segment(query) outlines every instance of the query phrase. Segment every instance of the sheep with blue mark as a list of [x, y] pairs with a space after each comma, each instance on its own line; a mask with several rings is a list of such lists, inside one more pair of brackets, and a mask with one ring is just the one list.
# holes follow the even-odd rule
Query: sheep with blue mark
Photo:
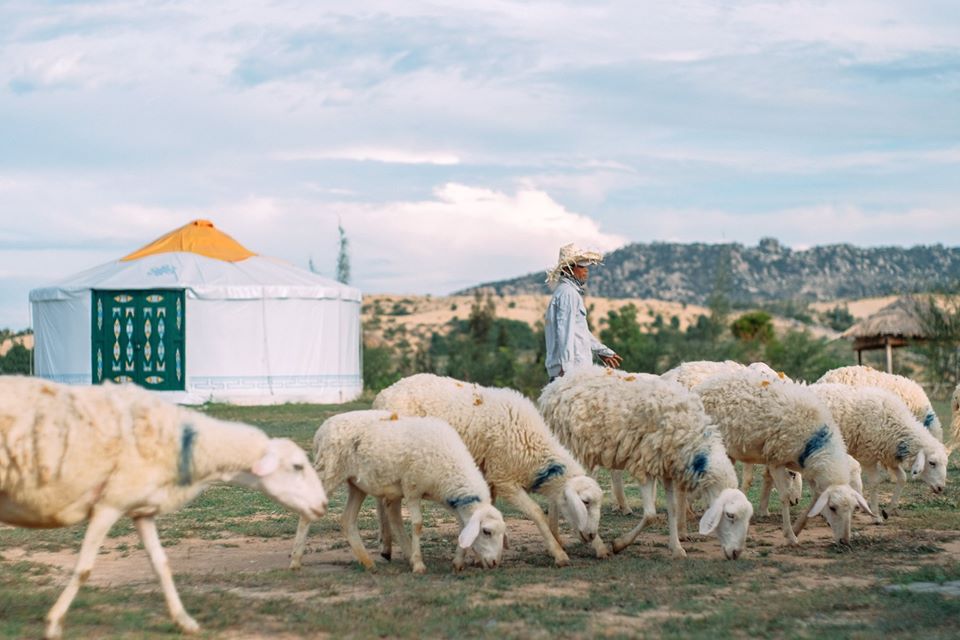
[[945, 442], [942, 425], [927, 395], [919, 384], [906, 377], [881, 371], [865, 366], [854, 365], [834, 369], [827, 372], [815, 383], [836, 383], [854, 386], [864, 386], [879, 387], [894, 393], [901, 398], [910, 410], [922, 424], [938, 441]]
[[[586, 475], [582, 467], [548, 429], [533, 403], [518, 392], [510, 389], [489, 388], [431, 374], [418, 374], [401, 380], [380, 392], [374, 400], [373, 407], [393, 411], [403, 415], [436, 416], [449, 422], [460, 435], [491, 488], [493, 495], [502, 498], [519, 509], [536, 524], [557, 567], [569, 564], [569, 558], [559, 538], [557, 512], [561, 513], [583, 541], [591, 545], [598, 558], [607, 557], [610, 552], [598, 533], [602, 491], [595, 480]], [[538, 504], [529, 496], [533, 493], [543, 495], [550, 503], [551, 517], [549, 521]]]
[[848, 543], [851, 535], [851, 519], [857, 505], [873, 516], [862, 495], [850, 486], [850, 463], [840, 430], [824, 403], [809, 389], [799, 384], [773, 382], [764, 374], [747, 369], [714, 376], [694, 388], [702, 400], [707, 413], [718, 425], [728, 454], [735, 460], [757, 464], [766, 464], [781, 495], [788, 490], [787, 469], [801, 472], [810, 485], [813, 496], [810, 509], [802, 516], [796, 528], [792, 527], [789, 505], [782, 502], [781, 507], [784, 534], [789, 544], [797, 544], [796, 531], [800, 530], [807, 519], [822, 513], [830, 525], [836, 542]]
[[[746, 365], [730, 360], [721, 362], [707, 361], [692, 361], [683, 363], [661, 375], [665, 379], [677, 381], [691, 390], [712, 376], [733, 371], [752, 370], [763, 375], [773, 382], [792, 382], [792, 380], [782, 372], [777, 372], [764, 362], [756, 362]], [[800, 473], [788, 470], [789, 481], [787, 494], [781, 494], [781, 500], [785, 500], [791, 505], [798, 504], [802, 494], [802, 477]], [[758, 508], [758, 516], [768, 516], [769, 501], [773, 484], [769, 469], [764, 468], [763, 483]], [[744, 462], [740, 488], [745, 494], [749, 489], [753, 480], [753, 464]]]
[[183, 608], [156, 528], [155, 517], [181, 507], [215, 481], [254, 488], [310, 519], [320, 518], [327, 506], [326, 494], [304, 451], [289, 439], [272, 439], [255, 427], [222, 421], [164, 402], [150, 392], [132, 385], [66, 386], [35, 378], [0, 376], [0, 522], [28, 528], [56, 528], [89, 521], [73, 574], [46, 618], [45, 638], [61, 637], [62, 622], [81, 585], [88, 579], [99, 549], [114, 523], [123, 516], [131, 517], [160, 582], [171, 617], [185, 634], [196, 632], [200, 627]]
[[[541, 393], [539, 405], [546, 421], [564, 444], [587, 466], [627, 471], [635, 477], [662, 481], [666, 492], [670, 550], [676, 558], [686, 555], [680, 543], [681, 524], [685, 518], [682, 495], [688, 493], [705, 498], [709, 507], [700, 521], [700, 534], [718, 536], [724, 555], [731, 560], [742, 555], [753, 509], [745, 495], [737, 489], [737, 477], [717, 431], [712, 427], [699, 399], [681, 385], [650, 374], [632, 374], [601, 367], [585, 367], [570, 372], [548, 384]], [[633, 542], [650, 519], [646, 514], [637, 526], [614, 541], [613, 550], [618, 553]]]
[[[344, 483], [348, 488], [348, 499], [341, 517], [341, 525], [355, 557], [368, 569], [374, 569], [373, 560], [364, 548], [357, 525], [359, 510], [366, 496], [371, 495], [383, 502], [391, 529], [400, 539], [402, 549], [415, 574], [427, 572], [420, 546], [423, 519], [421, 501], [425, 499], [439, 503], [454, 512], [461, 526], [453, 568], [459, 572], [465, 567], [465, 551], [471, 548], [484, 568], [493, 568], [501, 562], [505, 524], [501, 513], [492, 504], [489, 489], [481, 473], [455, 430], [440, 418], [401, 417], [385, 410], [350, 411], [329, 418], [316, 431], [313, 443], [315, 466], [329, 492]], [[300, 569], [310, 522], [302, 517], [296, 534], [290, 569]], [[401, 500], [406, 500], [411, 521], [411, 535], [407, 537], [402, 523]]]
[[903, 465], [911, 466], [911, 476], [927, 483], [936, 494], [944, 492], [947, 475], [947, 452], [943, 444], [918, 422], [904, 402], [890, 391], [877, 387], [862, 387], [833, 383], [817, 383], [807, 387], [826, 404], [840, 428], [849, 454], [856, 458], [867, 471], [867, 480], [871, 490], [869, 502], [877, 524], [884, 522], [879, 507], [879, 484], [884, 468], [896, 479], [896, 486], [889, 507], [890, 514], [896, 510], [906, 479]]

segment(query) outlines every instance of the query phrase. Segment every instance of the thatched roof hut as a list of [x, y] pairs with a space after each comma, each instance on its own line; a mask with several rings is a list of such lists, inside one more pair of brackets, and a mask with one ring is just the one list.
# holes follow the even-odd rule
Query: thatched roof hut
[[857, 351], [858, 363], [862, 363], [862, 351], [866, 350], [885, 349], [887, 357], [887, 371], [892, 373], [892, 349], [904, 346], [910, 341], [923, 340], [927, 338], [923, 328], [917, 306], [918, 302], [911, 297], [899, 298], [874, 314], [856, 323], [842, 333], [840, 337], [853, 339], [853, 349]]

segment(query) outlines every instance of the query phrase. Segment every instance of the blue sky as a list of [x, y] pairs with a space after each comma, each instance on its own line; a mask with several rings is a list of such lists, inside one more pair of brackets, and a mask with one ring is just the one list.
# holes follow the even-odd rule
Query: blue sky
[[794, 248], [842, 242], [864, 245], [960, 244], [960, 4], [953, 0], [903, 2], [886, 0], [525, 2], [503, 0], [302, 2], [56, 2], [0, 0], [0, 328], [28, 326], [27, 291], [120, 256], [197, 217], [208, 218], [253, 250], [305, 266], [310, 258], [333, 275], [339, 218], [351, 242], [354, 283], [366, 292], [445, 293], [478, 282], [549, 268], [560, 245], [570, 241], [607, 251], [632, 241], [734, 241], [749, 244], [769, 235]]

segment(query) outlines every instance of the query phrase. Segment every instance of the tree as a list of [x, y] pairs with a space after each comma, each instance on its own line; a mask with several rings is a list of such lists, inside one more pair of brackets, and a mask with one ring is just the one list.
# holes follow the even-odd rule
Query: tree
[[731, 324], [731, 332], [737, 339], [747, 342], [755, 341], [761, 343], [768, 343], [774, 336], [774, 330], [770, 314], [763, 311], [754, 311], [742, 315]]
[[854, 363], [852, 353], [843, 341], [830, 342], [825, 338], [816, 338], [806, 329], [802, 331], [789, 331], [780, 338], [771, 339], [766, 345], [764, 351], [765, 360], [774, 370], [782, 371], [792, 378], [809, 382], [813, 382], [829, 370]]
[[32, 350], [25, 347], [18, 342], [15, 342], [8, 351], [5, 356], [0, 356], [0, 374], [19, 374], [26, 375], [30, 374], [30, 370]]
[[938, 294], [915, 298], [914, 308], [922, 329], [927, 338], [915, 348], [925, 362], [927, 379], [938, 387], [944, 387], [948, 394], [960, 381], [960, 294], [954, 292]]
[[349, 244], [346, 234], [341, 221], [338, 221], [339, 243], [339, 248], [336, 269], [336, 280], [344, 284], [349, 284], [351, 275], [350, 270], [350, 263], [348, 250]]

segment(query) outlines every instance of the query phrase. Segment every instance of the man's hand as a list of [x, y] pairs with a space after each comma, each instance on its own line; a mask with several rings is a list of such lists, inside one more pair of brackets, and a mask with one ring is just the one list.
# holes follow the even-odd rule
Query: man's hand
[[614, 353], [613, 355], [607, 356], [600, 356], [601, 361], [603, 362], [605, 366], [612, 368], [619, 368], [622, 362], [622, 357]]

